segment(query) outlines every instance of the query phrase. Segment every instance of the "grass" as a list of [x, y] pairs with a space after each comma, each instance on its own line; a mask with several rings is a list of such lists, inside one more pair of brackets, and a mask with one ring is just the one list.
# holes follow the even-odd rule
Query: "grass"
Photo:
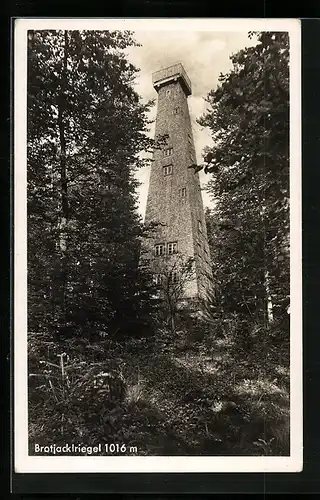
[[[124, 342], [108, 342], [93, 346], [88, 344], [68, 346], [76, 361], [70, 361], [73, 388], [80, 386], [84, 392], [83, 380], [95, 365], [95, 374], [102, 371], [120, 373], [125, 387], [125, 392], [122, 399], [110, 405], [110, 398], [91, 391], [86, 392], [85, 403], [75, 402], [67, 391], [63, 392], [59, 378], [55, 389], [58, 401], [49, 385], [44, 389], [39, 403], [39, 388], [36, 394], [36, 385], [30, 386], [30, 454], [34, 444], [61, 443], [72, 440], [90, 445], [107, 442], [137, 446], [137, 455], [227, 455], [231, 456], [248, 455], [289, 455], [289, 373], [288, 346], [274, 346], [272, 342], [253, 344], [250, 352], [242, 351], [235, 340], [224, 338], [215, 338], [212, 332], [193, 341], [189, 334], [181, 331], [174, 336], [163, 330], [151, 340], [128, 340]], [[35, 357], [48, 356], [43, 343]], [[63, 346], [54, 345], [52, 356], [58, 356]]]

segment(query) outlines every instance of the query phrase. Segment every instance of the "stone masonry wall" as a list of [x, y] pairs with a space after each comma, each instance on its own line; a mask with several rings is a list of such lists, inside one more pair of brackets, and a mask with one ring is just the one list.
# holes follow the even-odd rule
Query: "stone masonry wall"
[[[196, 279], [186, 288], [186, 297], [205, 297], [210, 285], [211, 266], [199, 176], [190, 166], [196, 163], [196, 158], [187, 98], [180, 79], [170, 81], [158, 88], [158, 104], [155, 133], [156, 137], [168, 134], [169, 138], [165, 147], [160, 150], [155, 150], [151, 170], [145, 220], [146, 223], [154, 221], [162, 224], [154, 238], [147, 241], [145, 245], [149, 255], [155, 263], [160, 257], [155, 256], [153, 247], [157, 244], [166, 244], [172, 242], [177, 242], [178, 252], [186, 258], [192, 256], [195, 260]], [[165, 174], [163, 168], [167, 166], [172, 169], [172, 173]], [[166, 155], [165, 151], [172, 147], [172, 154]]]

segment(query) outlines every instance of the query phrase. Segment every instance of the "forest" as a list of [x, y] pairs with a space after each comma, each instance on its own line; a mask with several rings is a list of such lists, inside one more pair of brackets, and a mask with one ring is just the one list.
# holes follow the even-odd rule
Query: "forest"
[[203, 151], [202, 163], [195, 168], [206, 172], [208, 191], [216, 203], [205, 212], [211, 257], [213, 294], [201, 319], [176, 306], [180, 287], [175, 281], [166, 296], [160, 294], [147, 266], [139, 265], [141, 243], [155, 228], [145, 226], [137, 210], [138, 202], [136, 172], [149, 163], [145, 154], [162, 145], [150, 139], [148, 114], [155, 102], [145, 104], [133, 85], [139, 71], [128, 59], [124, 49], [137, 44], [131, 31], [28, 31], [27, 161], [28, 265], [28, 396], [29, 454], [34, 454], [35, 443], [42, 445], [73, 443], [95, 446], [100, 443], [119, 443], [113, 454], [160, 455], [290, 455], [290, 347], [289, 280], [290, 276], [289, 143], [289, 39], [287, 33], [255, 32], [247, 35], [257, 43], [230, 56], [233, 69], [219, 77], [206, 97], [207, 111], [198, 118], [198, 124], [209, 129], [212, 140]]

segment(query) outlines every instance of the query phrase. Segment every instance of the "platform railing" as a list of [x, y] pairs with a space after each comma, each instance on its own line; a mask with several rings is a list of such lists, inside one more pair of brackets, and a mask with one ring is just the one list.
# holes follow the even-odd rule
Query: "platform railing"
[[182, 64], [181, 63], [177, 63], [175, 64], [170, 66], [166, 68], [164, 68], [152, 74], [152, 81], [153, 85], [169, 78], [176, 76], [182, 76], [190, 90], [191, 92], [191, 82]]

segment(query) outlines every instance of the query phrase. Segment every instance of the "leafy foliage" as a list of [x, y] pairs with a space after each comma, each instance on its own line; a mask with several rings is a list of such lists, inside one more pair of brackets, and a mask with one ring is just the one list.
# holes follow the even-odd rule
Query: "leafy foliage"
[[150, 104], [142, 105], [139, 97], [132, 87], [137, 70], [126, 59], [123, 49], [135, 43], [130, 32], [88, 31], [29, 31], [28, 55], [28, 226], [29, 314], [30, 326], [36, 329], [45, 325], [61, 331], [65, 337], [81, 325], [110, 325], [126, 312], [127, 319], [146, 315], [150, 308], [148, 281], [138, 266], [140, 239], [143, 229], [136, 211], [136, 182], [132, 172], [144, 163], [137, 154], [153, 146], [146, 136], [148, 121], [146, 117]]
[[194, 260], [192, 257], [186, 258], [178, 253], [176, 254], [163, 256], [161, 260], [158, 260], [153, 263], [154, 280], [156, 276], [156, 286], [160, 304], [162, 304], [162, 308], [164, 315], [171, 325], [171, 329], [174, 333], [177, 314], [186, 293], [188, 293], [188, 289], [194, 280], [195, 276]]
[[[141, 238], [149, 236], [136, 213], [136, 183], [132, 173], [144, 163], [138, 153], [163, 145], [164, 137], [157, 138], [156, 143], [146, 137], [148, 104], [143, 106], [133, 87], [136, 70], [125, 57], [123, 49], [135, 43], [130, 32], [64, 31], [30, 31], [29, 35], [28, 94], [28, 227], [29, 373], [29, 442], [31, 455], [34, 443], [43, 444], [73, 442], [91, 445], [108, 442], [136, 445], [138, 455], [283, 455], [289, 453], [289, 350], [283, 334], [287, 329], [282, 317], [288, 302], [288, 218], [288, 40], [284, 33], [258, 33], [256, 46], [232, 56], [234, 68], [228, 75], [221, 75], [219, 87], [208, 94], [209, 109], [199, 122], [212, 130], [213, 144], [206, 152], [204, 169], [212, 176], [208, 188], [216, 201], [215, 209], [206, 214], [214, 277], [215, 317], [198, 319], [180, 311], [178, 305], [185, 288], [194, 277], [192, 260], [167, 259], [158, 270], [161, 280], [154, 287], [148, 266], [138, 265]], [[150, 322], [158, 308], [159, 291], [165, 303], [165, 316], [170, 319], [170, 329], [163, 320]], [[270, 300], [272, 304], [273, 322], [266, 321]]]
[[[94, 343], [81, 339], [74, 339], [66, 345], [54, 342], [42, 335], [31, 335], [29, 345], [30, 454], [34, 453], [34, 442], [42, 445], [78, 442], [89, 445], [112, 442], [126, 445], [127, 453], [130, 445], [137, 446], [137, 455], [285, 455], [289, 453], [289, 430], [288, 426], [289, 404], [289, 360], [286, 345], [276, 346], [267, 332], [259, 332], [266, 342], [252, 348], [249, 354], [243, 352], [229, 324], [219, 336], [214, 328], [200, 341], [189, 344], [187, 337], [193, 333], [190, 324], [187, 331], [179, 330], [182, 326], [178, 322], [174, 338], [170, 330], [160, 329], [156, 337], [140, 340], [132, 338], [123, 343], [110, 340]], [[100, 373], [110, 374], [120, 382], [112, 393], [108, 384], [97, 384]], [[65, 361], [65, 374], [62, 378], [61, 355]], [[50, 379], [57, 395], [57, 401], [49, 384]], [[187, 343], [187, 348], [181, 349], [182, 343]]]
[[287, 33], [264, 33], [257, 33], [257, 45], [240, 51], [231, 57], [233, 68], [227, 75], [220, 75], [218, 88], [210, 91], [206, 99], [209, 107], [206, 113], [199, 119], [199, 123], [211, 130], [213, 146], [207, 148], [204, 154], [205, 163], [203, 167], [211, 176], [208, 188], [216, 203], [214, 211], [207, 211], [207, 216], [217, 302], [224, 313], [236, 312], [251, 322], [258, 318], [264, 321], [284, 318], [289, 301], [289, 66], [289, 43]]

